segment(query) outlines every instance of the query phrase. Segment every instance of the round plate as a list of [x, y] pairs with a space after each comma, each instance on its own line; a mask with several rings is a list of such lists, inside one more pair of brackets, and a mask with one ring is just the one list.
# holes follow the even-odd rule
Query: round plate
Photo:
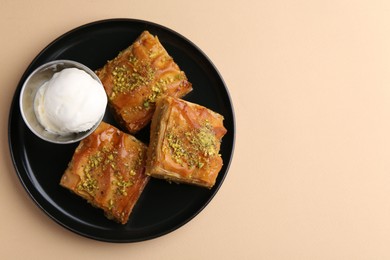
[[[17, 174], [24, 187], [36, 204], [49, 216], [58, 223], [76, 233], [94, 239], [111, 242], [134, 242], [154, 238], [168, 233], [182, 226], [199, 213], [212, 199], [220, 187], [227, 173], [233, 151], [235, 130], [233, 110], [227, 89], [220, 75], [212, 63], [201, 50], [186, 38], [168, 28], [146, 21], [127, 19], [110, 19], [91, 23], [77, 28], [59, 37], [46, 47], [32, 62], [23, 75], [18, 85], [13, 100], [9, 120], [9, 139], [10, 151]], [[60, 179], [78, 144], [60, 145], [46, 142], [36, 137], [23, 122], [18, 104], [21, 87], [24, 81], [31, 72], [40, 65], [49, 61], [61, 59], [74, 60], [84, 64], [93, 70], [100, 68], [109, 60], [113, 58], [123, 49], [130, 45], [145, 29], [157, 36], [162, 44], [187, 76], [194, 90], [183, 99], [205, 106], [223, 115], [225, 119], [224, 124], [228, 132], [223, 138], [220, 152], [224, 163], [214, 187], [210, 189], [181, 184], [171, 184], [163, 180], [151, 179], [133, 210], [127, 225], [121, 225], [105, 218], [102, 210], [93, 207], [84, 200], [59, 186]], [[135, 136], [146, 143], [149, 143], [149, 125]], [[104, 121], [117, 126], [108, 110]]]

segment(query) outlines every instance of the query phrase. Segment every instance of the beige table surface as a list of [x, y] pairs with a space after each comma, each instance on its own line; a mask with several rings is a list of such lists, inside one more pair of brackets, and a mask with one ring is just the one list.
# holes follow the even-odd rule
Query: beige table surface
[[[0, 178], [0, 259], [131, 259], [390, 259], [390, 2], [373, 0], [361, 1], [338, 0], [320, 1], [301, 0], [217, 1], [98, 1], [0, 0], [0, 94], [1, 145]], [[78, 26], [97, 20], [117, 17], [143, 19], [164, 25], [186, 36], [202, 49], [216, 65], [227, 84], [234, 104], [236, 120], [236, 143], [234, 157], [227, 177], [216, 197], [197, 217], [181, 228], [162, 237], [139, 243], [118, 244], [99, 242], [76, 235], [57, 224], [43, 213], [32, 201], [19, 182], [11, 160], [8, 144], [8, 116], [12, 98], [20, 77], [34, 57], [50, 42], [62, 34]]]

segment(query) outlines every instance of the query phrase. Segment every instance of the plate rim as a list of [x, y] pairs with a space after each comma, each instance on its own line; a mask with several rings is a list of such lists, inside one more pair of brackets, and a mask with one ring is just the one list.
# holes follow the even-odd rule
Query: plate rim
[[[24, 189], [37, 206], [51, 219], [56, 223], [65, 228], [81, 236], [104, 242], [119, 243], [124, 243], [139, 242], [157, 238], [172, 232], [185, 225], [199, 214], [211, 201], [215, 197], [225, 180], [232, 162], [234, 155], [236, 136], [236, 122], [234, 108], [230, 92], [221, 74], [209, 57], [195, 44], [190, 40], [178, 32], [158, 23], [140, 19], [126, 18], [111, 18], [107, 19], [97, 20], [77, 26], [58, 36], [48, 44], [36, 55], [25, 69], [16, 86], [9, 111], [8, 120], [8, 140], [9, 150], [13, 166], [18, 178]], [[55, 44], [59, 41], [81, 30], [100, 25], [104, 26], [110, 23], [138, 23], [148, 26], [151, 26], [168, 32], [184, 40], [199, 52], [203, 57], [215, 71], [224, 87], [229, 104], [231, 116], [232, 131], [232, 140], [229, 160], [225, 163], [226, 169], [219, 183], [207, 199], [204, 204], [183, 221], [164, 231], [137, 239], [120, 239], [106, 238], [102, 236], [89, 235], [88, 232], [83, 232], [64, 223], [56, 216], [47, 210], [35, 196], [28, 186], [24, 179], [29, 177], [24, 175], [28, 175], [27, 169], [22, 172], [21, 168], [25, 168], [23, 162], [18, 162], [14, 150], [14, 146], [12, 138], [12, 122], [14, 114], [18, 112], [17, 101], [20, 94], [22, 84], [39, 59]], [[46, 200], [37, 189], [37, 188], [31, 181], [31, 184], [37, 192]]]

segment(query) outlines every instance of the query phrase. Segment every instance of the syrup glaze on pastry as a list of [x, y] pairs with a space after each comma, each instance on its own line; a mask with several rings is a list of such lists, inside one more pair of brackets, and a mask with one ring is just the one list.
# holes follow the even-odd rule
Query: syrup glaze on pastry
[[94, 206], [102, 209], [107, 217], [116, 221], [122, 224], [126, 223], [132, 210], [149, 179], [144, 173], [145, 167], [147, 147], [133, 136], [129, 135], [106, 123], [102, 122], [92, 135], [81, 141], [60, 181], [60, 185], [66, 188], [85, 199]]
[[126, 128], [128, 132], [133, 134], [137, 132], [150, 122], [155, 108], [155, 103], [158, 98], [164, 96], [182, 97], [192, 90], [192, 86], [185, 74], [174, 61], [164, 48], [157, 37], [152, 35], [148, 31], [144, 31], [131, 46], [120, 52], [117, 57], [107, 62], [105, 66], [96, 72], [102, 83], [108, 96], [109, 104], [117, 121]]

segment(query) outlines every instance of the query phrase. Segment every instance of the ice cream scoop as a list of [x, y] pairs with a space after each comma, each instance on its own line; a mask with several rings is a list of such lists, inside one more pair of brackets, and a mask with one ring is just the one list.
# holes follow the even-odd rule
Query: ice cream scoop
[[67, 68], [55, 73], [50, 80], [46, 81], [37, 91], [34, 101], [34, 111], [39, 122], [48, 131], [57, 134], [64, 135], [86, 131], [92, 128], [99, 120], [106, 109], [107, 101], [107, 96], [101, 83], [92, 78], [89, 74], [82, 70], [77, 68]]

